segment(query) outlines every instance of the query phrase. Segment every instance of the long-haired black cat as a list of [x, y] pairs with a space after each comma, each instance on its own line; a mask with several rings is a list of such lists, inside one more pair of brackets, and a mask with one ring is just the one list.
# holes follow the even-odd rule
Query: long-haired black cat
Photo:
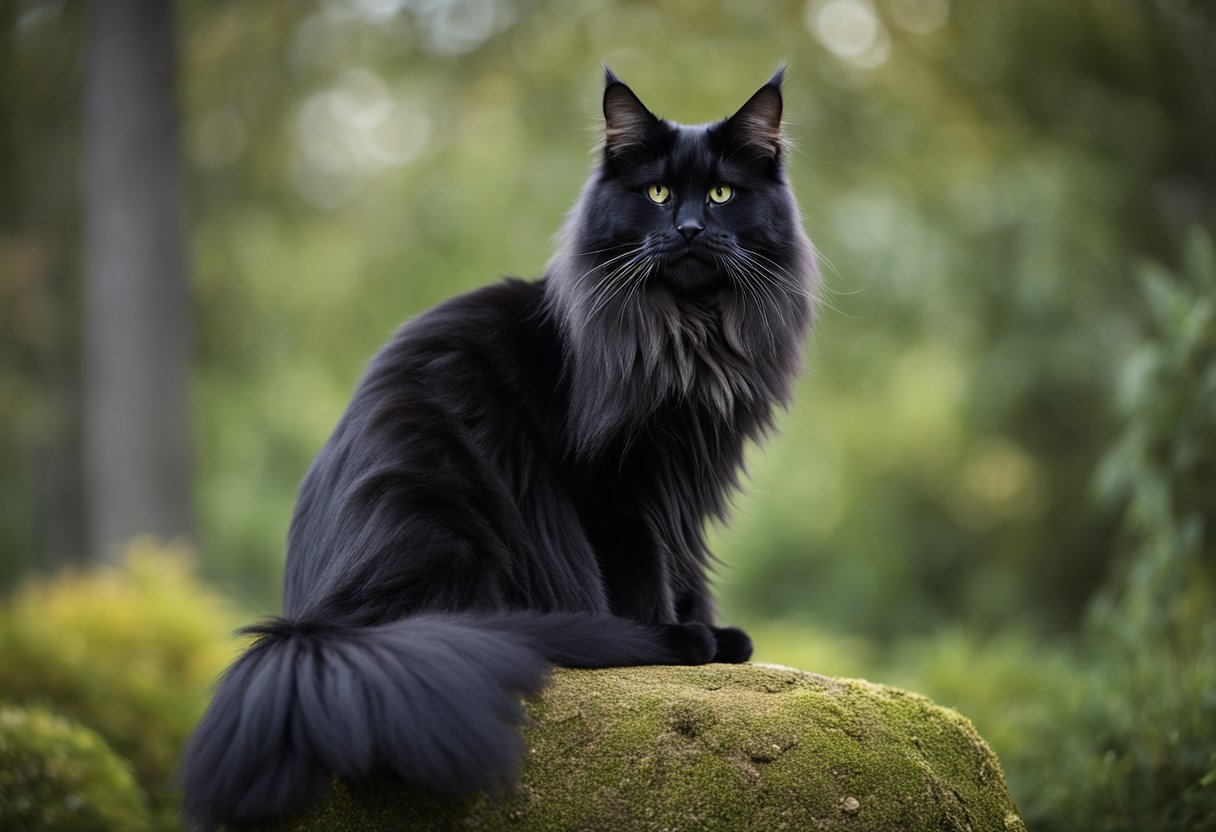
[[609, 70], [604, 93], [605, 148], [562, 232], [559, 250], [541, 281], [507, 280], [451, 300], [403, 326], [370, 364], [348, 409], [305, 476], [289, 535], [283, 616], [250, 629], [261, 636], [220, 680], [213, 701], [187, 746], [182, 766], [186, 817], [203, 828], [280, 816], [323, 792], [333, 774], [355, 779], [386, 771], [425, 788], [449, 794], [509, 782], [521, 752], [521, 697], [542, 687], [549, 666], [589, 667], [747, 661], [752, 645], [742, 630], [714, 626], [704, 524], [725, 515], [730, 491], [737, 486], [745, 443], [763, 436], [791, 394], [817, 289], [816, 259], [785, 174], [780, 71], [730, 118], [688, 127], [657, 118]]

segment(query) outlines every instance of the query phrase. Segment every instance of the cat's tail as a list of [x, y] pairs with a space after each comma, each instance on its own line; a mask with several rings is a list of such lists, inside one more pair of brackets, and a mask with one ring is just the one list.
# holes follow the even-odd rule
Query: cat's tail
[[541, 688], [550, 665], [597, 667], [639, 664], [694, 664], [711, 660], [715, 644], [709, 629], [698, 624], [648, 627], [622, 619], [572, 613], [504, 613], [488, 615], [422, 615], [368, 628], [273, 620], [249, 629], [262, 637], [221, 677], [210, 706], [187, 745], [179, 772], [186, 820], [201, 829], [248, 823], [283, 815], [325, 792], [332, 774], [358, 779], [376, 771], [388, 771], [407, 781], [441, 793], [457, 793], [510, 782], [523, 748], [517, 727], [524, 717], [520, 698]]

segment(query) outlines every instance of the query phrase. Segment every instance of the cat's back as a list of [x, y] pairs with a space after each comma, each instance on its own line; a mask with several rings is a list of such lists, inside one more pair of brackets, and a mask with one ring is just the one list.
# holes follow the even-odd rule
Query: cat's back
[[[506, 493], [524, 459], [534, 461], [545, 443], [560, 360], [556, 332], [545, 316], [543, 283], [508, 279], [445, 301], [401, 326], [370, 362], [347, 409], [304, 477], [289, 534], [284, 609], [298, 613], [324, 601], [334, 582], [349, 574], [348, 562], [366, 557], [376, 548], [366, 542], [355, 547], [339, 533], [345, 528], [368, 525], [372, 515], [406, 521], [405, 512], [424, 496], [432, 514], [458, 505], [485, 505], [489, 495]], [[445, 506], [433, 503], [440, 494]]]
[[544, 282], [510, 278], [449, 299], [403, 324], [371, 361], [355, 395], [355, 401], [409, 390], [415, 395], [460, 406], [464, 400], [476, 410], [475, 396], [529, 395], [537, 385], [551, 387], [556, 375], [557, 335], [544, 312]]
[[545, 310], [544, 282], [510, 278], [452, 298], [403, 324], [369, 363], [344, 414], [312, 468], [340, 469], [343, 477], [355, 476], [373, 460], [401, 455], [407, 448], [443, 447], [486, 455], [498, 455], [502, 446], [529, 437], [532, 444], [552, 433], [560, 422], [557, 401], [561, 364], [561, 348], [557, 328]]

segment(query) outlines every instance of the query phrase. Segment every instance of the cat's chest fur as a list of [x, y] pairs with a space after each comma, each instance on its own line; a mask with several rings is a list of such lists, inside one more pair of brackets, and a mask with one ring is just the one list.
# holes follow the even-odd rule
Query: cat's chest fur
[[690, 589], [697, 585], [710, 557], [705, 541], [705, 518], [724, 513], [725, 498], [740, 456], [737, 440], [719, 448], [704, 444], [705, 437], [675, 435], [673, 429], [684, 424], [678, 412], [656, 414], [634, 434], [616, 438], [596, 458], [560, 466], [562, 483], [603, 578], [609, 609], [615, 614], [647, 621], [673, 620], [676, 608]]
[[[514, 372], [501, 376], [499, 401], [515, 400], [514, 423], [501, 425], [503, 436], [532, 436], [538, 447], [521, 456], [532, 464], [544, 459], [557, 491], [550, 497], [569, 506], [577, 520], [577, 534], [584, 540], [603, 575], [612, 611], [625, 614], [637, 591], [635, 577], [645, 572], [672, 597], [654, 601], [659, 607], [676, 603], [681, 586], [696, 583], [710, 556], [703, 538], [707, 518], [725, 516], [729, 491], [736, 483], [744, 443], [758, 424], [738, 407], [723, 413], [712, 400], [695, 394], [699, 383], [708, 391], [723, 380], [720, 372], [708, 367], [714, 349], [729, 350], [729, 338], [702, 306], [689, 307], [689, 321], [675, 320], [684, 314], [669, 303], [663, 310], [676, 338], [694, 338], [700, 355], [689, 353], [685, 375], [671, 374], [667, 389], [647, 388], [646, 365], [638, 364], [638, 378], [626, 379], [610, 374], [595, 379], [599, 392], [632, 406], [634, 418], [611, 425], [603, 442], [588, 450], [570, 441], [580, 388], [571, 375], [570, 352], [557, 325], [544, 315], [541, 284], [509, 283], [489, 292], [501, 316], [495, 337], [501, 357], [510, 356]], [[541, 485], [536, 472], [503, 459], [503, 469], [521, 502]], [[575, 530], [565, 525], [558, 531], [538, 526], [534, 530], [538, 545], [552, 545], [554, 533], [567, 535]], [[567, 538], [558, 548], [573, 554], [575, 542]], [[622, 354], [648, 346], [621, 343]], [[533, 516], [525, 505], [523, 515]]]

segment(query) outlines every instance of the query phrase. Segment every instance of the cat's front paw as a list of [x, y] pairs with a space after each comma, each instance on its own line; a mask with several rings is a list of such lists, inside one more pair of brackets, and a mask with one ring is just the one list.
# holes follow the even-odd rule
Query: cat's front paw
[[713, 629], [701, 623], [689, 623], [687, 624], [670, 624], [662, 626], [662, 640], [670, 655], [672, 663], [692, 665], [705, 664], [713, 661], [718, 649]]
[[752, 655], [753, 647], [750, 637], [740, 629], [732, 627], [718, 628], [718, 627], [711, 628], [716, 644], [713, 661], [725, 663], [742, 663], [748, 661]]

